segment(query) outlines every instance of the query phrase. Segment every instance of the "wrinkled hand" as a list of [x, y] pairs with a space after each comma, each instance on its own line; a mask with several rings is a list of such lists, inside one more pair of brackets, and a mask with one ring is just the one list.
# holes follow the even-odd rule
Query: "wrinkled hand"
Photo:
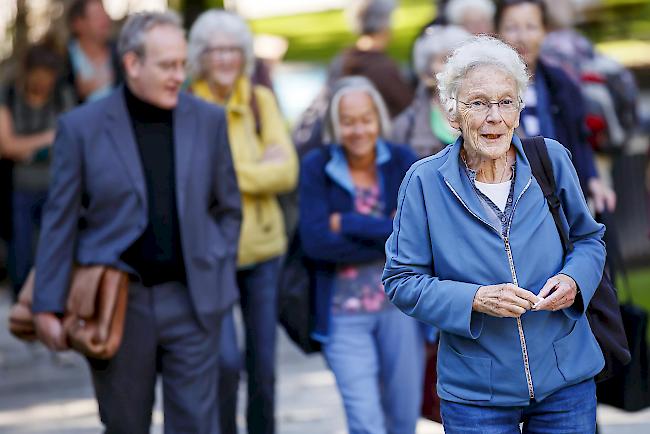
[[615, 211], [616, 205], [616, 195], [614, 191], [605, 185], [597, 178], [593, 178], [589, 180], [588, 185], [589, 193], [597, 213], [602, 213], [603, 211], [607, 211], [611, 212]]
[[62, 351], [68, 349], [66, 337], [61, 320], [54, 313], [35, 313], [34, 318], [36, 332], [39, 339], [45, 346], [54, 351]]
[[510, 283], [484, 286], [479, 288], [475, 295], [472, 307], [473, 310], [487, 314], [496, 317], [508, 317], [517, 318], [527, 311], [531, 309], [533, 305], [539, 301], [539, 298], [531, 292]]
[[339, 213], [334, 213], [330, 215], [329, 223], [330, 229], [330, 230], [335, 233], [340, 233], [341, 229], [341, 214]]
[[535, 311], [545, 310], [554, 311], [570, 307], [574, 304], [577, 294], [577, 285], [572, 277], [562, 274], [558, 274], [548, 279], [538, 296], [543, 299], [539, 304], [534, 307]]
[[283, 148], [280, 145], [274, 144], [270, 145], [266, 148], [262, 157], [262, 160], [267, 162], [274, 161], [282, 161], [286, 159], [287, 154]]

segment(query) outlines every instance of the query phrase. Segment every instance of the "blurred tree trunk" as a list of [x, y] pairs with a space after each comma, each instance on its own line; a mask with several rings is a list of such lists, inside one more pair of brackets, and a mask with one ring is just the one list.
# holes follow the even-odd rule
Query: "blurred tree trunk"
[[198, 16], [207, 9], [214, 8], [224, 8], [224, 0], [182, 0], [180, 7], [182, 11], [184, 23], [185, 27], [189, 29]]
[[[46, 34], [54, 36], [60, 48], [63, 48], [65, 42], [69, 36], [65, 16], [71, 0], [49, 0], [48, 11], [48, 15], [51, 19]], [[15, 36], [12, 57], [20, 57], [32, 41], [30, 41], [30, 30], [27, 17], [29, 13], [27, 0], [16, 0], [17, 8], [16, 18], [12, 29]]]
[[14, 78], [16, 74], [16, 68], [29, 43], [28, 37], [27, 14], [27, 0], [16, 0], [16, 17], [14, 22], [8, 28], [8, 34], [13, 34], [13, 38], [11, 51], [11, 55], [5, 59], [0, 64], [0, 82], [4, 83]]
[[49, 31], [57, 40], [60, 50], [64, 53], [69, 37], [70, 39], [70, 29], [68, 28], [67, 17], [67, 12], [72, 0], [51, 0], [50, 10], [52, 11], [52, 20]]
[[[11, 55], [0, 63], [0, 81], [4, 81], [15, 76], [17, 66], [20, 60], [31, 43], [36, 41], [31, 41], [33, 34], [30, 29], [29, 22], [33, 17], [28, 18], [29, 13], [29, 0], [16, 0], [16, 17], [14, 22], [9, 25], [8, 34], [13, 35], [12, 42]], [[48, 0], [48, 8], [47, 15], [50, 19], [49, 25], [47, 31], [47, 35], [53, 37], [57, 47], [62, 53], [65, 48], [65, 44], [68, 37], [68, 31], [65, 18], [65, 14], [69, 5], [72, 0]], [[0, 0], [1, 3], [8, 0]]]
[[29, 43], [28, 38], [27, 11], [27, 0], [17, 0], [16, 5], [17, 6], [16, 13], [16, 18], [13, 27], [14, 36], [13, 53], [13, 57], [20, 58], [24, 52]]

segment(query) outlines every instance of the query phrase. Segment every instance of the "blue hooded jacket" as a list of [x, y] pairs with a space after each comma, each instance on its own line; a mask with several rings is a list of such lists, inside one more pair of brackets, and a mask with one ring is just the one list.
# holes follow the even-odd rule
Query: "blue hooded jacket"
[[[461, 138], [437, 154], [416, 162], [406, 175], [400, 189], [393, 232], [386, 244], [387, 261], [383, 277], [386, 292], [394, 304], [407, 314], [440, 329], [438, 360], [438, 393], [442, 399], [483, 406], [527, 406], [532, 398], [540, 400], [560, 389], [593, 377], [604, 367], [603, 356], [590, 328], [584, 312], [600, 281], [605, 260], [604, 227], [592, 220], [568, 151], [557, 141], [546, 139], [567, 229], [575, 249], [565, 256], [557, 230], [541, 190], [533, 176], [519, 138], [514, 136], [512, 142], [517, 151], [512, 214], [506, 233], [488, 223], [490, 219], [462, 165], [459, 155], [463, 143]], [[559, 273], [567, 274], [577, 282], [580, 291], [572, 307], [558, 311], [528, 311], [519, 319], [494, 317], [471, 310], [474, 296], [480, 286], [513, 282], [537, 295], [549, 278]]]

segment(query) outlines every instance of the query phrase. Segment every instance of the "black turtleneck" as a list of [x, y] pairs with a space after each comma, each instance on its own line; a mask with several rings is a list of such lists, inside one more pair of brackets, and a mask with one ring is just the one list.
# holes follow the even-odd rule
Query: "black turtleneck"
[[142, 235], [127, 250], [121, 257], [138, 272], [144, 285], [149, 286], [172, 281], [185, 282], [186, 278], [182, 250], [176, 198], [173, 117], [173, 110], [162, 109], [139, 99], [124, 85], [126, 103], [132, 124], [141, 159], [146, 186], [148, 205], [148, 223]]

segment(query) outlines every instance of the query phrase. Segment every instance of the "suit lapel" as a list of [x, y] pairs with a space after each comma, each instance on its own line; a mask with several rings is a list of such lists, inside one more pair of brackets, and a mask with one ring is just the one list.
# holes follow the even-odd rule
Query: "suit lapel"
[[176, 189], [179, 216], [182, 215], [185, 207], [186, 191], [188, 183], [188, 179], [191, 173], [193, 149], [195, 142], [194, 138], [196, 131], [196, 116], [193, 116], [192, 108], [188, 100], [185, 95], [180, 94], [177, 108], [174, 113], [174, 139], [175, 161]]
[[122, 160], [127, 170], [130, 179], [143, 203], [147, 204], [146, 195], [146, 189], [144, 181], [144, 176], [139, 151], [135, 139], [132, 123], [129, 116], [125, 101], [123, 88], [121, 87], [109, 96], [112, 100], [107, 111], [108, 119], [107, 126], [108, 134], [118, 154]]

